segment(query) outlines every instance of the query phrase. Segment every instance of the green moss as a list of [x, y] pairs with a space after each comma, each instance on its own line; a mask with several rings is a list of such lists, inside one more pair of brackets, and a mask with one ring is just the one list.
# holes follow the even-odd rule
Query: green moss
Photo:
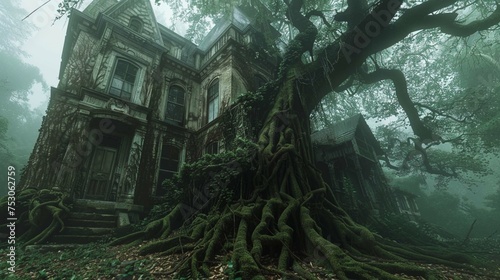
[[234, 251], [232, 261], [235, 265], [236, 271], [241, 271], [241, 273], [237, 273], [237, 276], [239, 276], [243, 279], [261, 279], [265, 279], [261, 274], [258, 266], [254, 259], [248, 250], [247, 238], [248, 230], [248, 224], [243, 218], [239, 223], [237, 234], [234, 244]]

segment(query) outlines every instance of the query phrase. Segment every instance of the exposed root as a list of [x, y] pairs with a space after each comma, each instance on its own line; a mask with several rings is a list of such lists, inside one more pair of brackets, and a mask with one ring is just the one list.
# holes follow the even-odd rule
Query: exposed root
[[[16, 226], [22, 234], [19, 238], [23, 245], [22, 247], [33, 244], [39, 244], [48, 240], [55, 232], [64, 230], [64, 220], [70, 212], [68, 205], [69, 201], [67, 194], [57, 190], [26, 188], [17, 193], [16, 202], [16, 212], [19, 216], [16, 222]], [[7, 196], [0, 201], [0, 208], [7, 209]]]
[[165, 237], [169, 236], [172, 231], [178, 228], [181, 224], [182, 217], [181, 210], [183, 206], [179, 204], [167, 215], [163, 218], [154, 221], [148, 224], [144, 230], [127, 235], [117, 239], [110, 243], [113, 245], [125, 244], [134, 240], [142, 240], [161, 237]]

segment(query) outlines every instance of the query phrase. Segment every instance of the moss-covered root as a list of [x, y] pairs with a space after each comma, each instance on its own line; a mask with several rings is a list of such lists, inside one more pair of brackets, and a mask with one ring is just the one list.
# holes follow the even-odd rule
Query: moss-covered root
[[47, 227], [41, 232], [35, 235], [34, 237], [23, 243], [23, 247], [34, 244], [40, 244], [44, 242], [50, 237], [51, 237], [54, 232], [59, 229], [61, 232], [64, 225], [59, 217], [61, 210], [59, 209], [54, 209], [54, 217], [58, 217], [57, 218], [53, 218], [49, 226]]
[[[56, 230], [62, 231], [64, 228], [64, 220], [71, 210], [64, 204], [67, 198], [67, 194], [57, 191], [45, 189], [34, 193], [30, 190], [28, 193], [32, 198], [28, 213], [29, 221], [31, 226], [30, 230], [21, 236], [20, 240], [24, 242], [23, 247], [34, 244], [40, 244], [49, 239]], [[50, 222], [47, 227], [48, 220]]]
[[261, 280], [265, 280], [260, 271], [259, 267], [252, 256], [248, 250], [247, 238], [248, 230], [248, 224], [243, 218], [240, 222], [236, 238], [234, 245], [234, 251], [232, 259], [237, 268], [241, 271], [241, 278], [244, 279]]
[[109, 244], [112, 246], [129, 243], [133, 241], [150, 239], [160, 237], [162, 236], [165, 237], [169, 236], [172, 231], [180, 227], [182, 223], [182, 211], [181, 213], [182, 205], [178, 204], [169, 214], [162, 218], [151, 222], [147, 225], [145, 229], [140, 231], [129, 234], [120, 238], [114, 240]]
[[397, 277], [378, 268], [355, 260], [346, 253], [339, 247], [322, 237], [316, 230], [316, 225], [307, 208], [303, 206], [301, 207], [300, 220], [302, 225], [307, 239], [316, 249], [324, 255], [327, 262], [339, 279], [345, 280], [350, 279], [398, 279]]

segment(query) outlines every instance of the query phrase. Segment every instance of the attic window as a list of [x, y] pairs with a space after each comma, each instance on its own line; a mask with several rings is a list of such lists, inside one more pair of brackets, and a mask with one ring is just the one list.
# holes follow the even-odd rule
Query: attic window
[[136, 32], [140, 33], [141, 32], [143, 27], [143, 23], [141, 19], [137, 17], [131, 17], [129, 24], [129, 27]]

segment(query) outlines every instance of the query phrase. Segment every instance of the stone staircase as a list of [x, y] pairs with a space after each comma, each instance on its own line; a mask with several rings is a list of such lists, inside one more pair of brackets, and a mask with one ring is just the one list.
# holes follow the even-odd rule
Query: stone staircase
[[49, 243], [64, 244], [84, 244], [94, 242], [110, 236], [117, 227], [118, 216], [115, 213], [115, 209], [86, 205], [76, 205], [65, 222], [65, 227], [63, 231], [55, 234], [51, 239]]

